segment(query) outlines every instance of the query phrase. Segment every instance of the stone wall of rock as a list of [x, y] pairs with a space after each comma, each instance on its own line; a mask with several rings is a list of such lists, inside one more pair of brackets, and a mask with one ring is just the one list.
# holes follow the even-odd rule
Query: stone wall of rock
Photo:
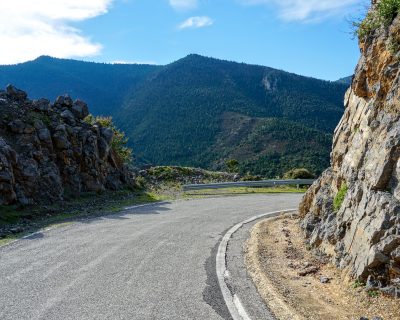
[[87, 105], [79, 100], [73, 101], [69, 96], [61, 96], [52, 104], [47, 100], [43, 99], [32, 101], [28, 99], [26, 93], [9, 85], [5, 91], [0, 90], [0, 205], [6, 205], [16, 203], [24, 204], [43, 203], [62, 200], [65, 195], [76, 195], [83, 192], [100, 191], [107, 189], [115, 190], [133, 182], [129, 172], [111, 148], [111, 144], [113, 137], [113, 131], [108, 128], [104, 128], [99, 125], [90, 125], [82, 120], [89, 114]]
[[[341, 268], [348, 268], [355, 277], [367, 282], [368, 287], [391, 295], [400, 296], [400, 116], [400, 85], [399, 68], [400, 54], [392, 46], [393, 42], [400, 43], [400, 17], [396, 17], [390, 26], [376, 30], [373, 35], [360, 43], [361, 55], [352, 85], [345, 97], [345, 113], [335, 132], [331, 157], [331, 166], [308, 191], [300, 206], [300, 213], [303, 217], [302, 226], [312, 247], [330, 256], [336, 265]], [[334, 200], [341, 188], [347, 191], [339, 210], [334, 208]]]

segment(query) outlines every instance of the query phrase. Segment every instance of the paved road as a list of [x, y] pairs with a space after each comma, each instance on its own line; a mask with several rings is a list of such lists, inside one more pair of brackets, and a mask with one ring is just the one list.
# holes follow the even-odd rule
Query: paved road
[[203, 319], [207, 320], [230, 319], [218, 288], [215, 272], [215, 252], [221, 237], [229, 227], [249, 217], [266, 212], [297, 207], [301, 195], [248, 195], [244, 196], [192, 200], [158, 204], [137, 208], [115, 215], [79, 222], [45, 232], [0, 248], [0, 319], [58, 319], [130, 319]]

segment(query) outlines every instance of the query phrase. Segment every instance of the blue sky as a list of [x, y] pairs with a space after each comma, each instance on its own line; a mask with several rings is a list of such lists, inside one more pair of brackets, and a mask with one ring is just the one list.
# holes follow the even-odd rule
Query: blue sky
[[34, 4], [29, 0], [15, 0], [10, 4], [0, 4], [0, 19], [5, 22], [0, 25], [0, 42], [4, 44], [0, 53], [0, 64], [24, 62], [43, 54], [65, 58], [74, 58], [102, 62], [136, 62], [166, 64], [192, 53], [241, 62], [260, 64], [304, 75], [331, 80], [352, 74], [359, 55], [358, 43], [350, 35], [350, 28], [347, 18], [360, 16], [367, 1], [351, 0], [145, 0], [36, 0]]

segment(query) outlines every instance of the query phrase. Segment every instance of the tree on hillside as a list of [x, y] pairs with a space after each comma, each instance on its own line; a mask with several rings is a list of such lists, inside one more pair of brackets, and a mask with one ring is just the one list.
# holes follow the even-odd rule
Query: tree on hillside
[[235, 159], [230, 159], [226, 161], [225, 164], [227, 168], [228, 172], [233, 173], [237, 173], [239, 170], [239, 162]]

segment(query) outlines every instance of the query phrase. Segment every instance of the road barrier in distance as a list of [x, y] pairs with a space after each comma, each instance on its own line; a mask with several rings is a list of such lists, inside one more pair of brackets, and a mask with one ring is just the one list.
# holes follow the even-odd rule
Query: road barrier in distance
[[305, 185], [312, 185], [315, 180], [313, 179], [294, 179], [292, 180], [272, 180], [250, 181], [228, 182], [223, 183], [201, 184], [192, 184], [184, 185], [183, 188], [184, 191], [202, 190], [207, 189], [220, 189], [227, 188], [250, 187], [270, 187], [286, 185], [294, 185], [298, 186]]

